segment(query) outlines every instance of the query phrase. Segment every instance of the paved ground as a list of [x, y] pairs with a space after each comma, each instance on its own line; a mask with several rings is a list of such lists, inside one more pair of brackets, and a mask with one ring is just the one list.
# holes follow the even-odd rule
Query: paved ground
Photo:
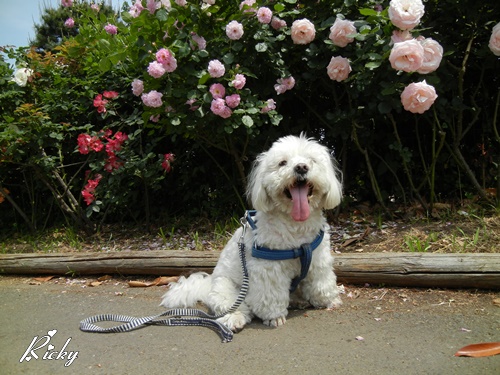
[[[359, 287], [347, 286], [343, 306], [334, 312], [318, 310], [291, 311], [286, 326], [269, 330], [257, 320], [234, 337], [234, 342], [223, 344], [215, 333], [205, 328], [185, 327], [148, 327], [127, 333], [109, 334], [84, 333], [79, 330], [79, 321], [90, 316], [107, 313], [141, 316], [162, 313], [158, 305], [166, 287], [128, 288], [127, 279], [112, 279], [93, 287], [87, 285], [96, 279], [76, 279], [56, 278], [46, 282], [38, 282], [30, 277], [1, 277], [0, 284], [0, 374], [9, 374], [272, 374], [454, 374], [500, 374], [500, 356], [477, 358], [454, 357], [454, 353], [463, 346], [479, 342], [500, 341], [500, 308], [492, 301], [500, 297], [499, 293], [488, 292]], [[33, 341], [34, 354], [28, 350]]]

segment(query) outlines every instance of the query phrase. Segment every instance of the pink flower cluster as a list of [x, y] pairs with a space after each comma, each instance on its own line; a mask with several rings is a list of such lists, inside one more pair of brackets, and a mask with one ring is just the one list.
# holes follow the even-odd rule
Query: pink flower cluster
[[[116, 169], [120, 168], [123, 164], [116, 155], [116, 152], [120, 151], [123, 143], [128, 139], [127, 134], [119, 131], [113, 135], [112, 130], [101, 131], [98, 136], [91, 136], [85, 133], [80, 134], [77, 139], [78, 149], [81, 154], [88, 154], [90, 151], [99, 152], [104, 148], [107, 155], [106, 163], [104, 169], [109, 172], [111, 172]], [[105, 145], [104, 142], [108, 142]]]
[[409, 72], [416, 72], [422, 74], [427, 74], [436, 70], [439, 66], [441, 62], [443, 54], [443, 48], [439, 43], [431, 38], [426, 38], [420, 37], [416, 39], [409, 39], [394, 43], [390, 53], [389, 60], [393, 69]]
[[167, 72], [171, 73], [176, 70], [177, 66], [177, 61], [171, 52], [171, 51], [165, 48], [162, 48], [156, 52], [156, 60], [150, 63], [147, 70], [150, 75], [155, 78], [159, 78]]
[[[392, 24], [401, 30], [394, 31], [392, 38], [393, 45], [389, 57], [391, 67], [399, 71], [410, 72], [416, 72], [420, 74], [428, 74], [435, 71], [440, 65], [443, 55], [443, 48], [439, 43], [431, 38], [427, 38], [420, 36], [413, 38], [411, 31], [419, 24], [421, 19], [425, 12], [424, 6], [421, 0], [391, 0], [389, 7], [388, 14]], [[403, 90], [401, 97], [401, 101], [405, 110], [415, 113], [421, 114], [429, 109], [437, 98], [435, 88], [424, 81], [410, 84]]]
[[277, 80], [277, 84], [274, 85], [274, 88], [278, 95], [282, 94], [287, 91], [292, 89], [295, 85], [295, 80], [293, 76], [290, 76], [285, 78], [281, 78]]
[[[105, 91], [101, 94], [96, 95], [96, 96], [93, 101], [93, 106], [97, 108], [97, 112], [100, 113], [104, 113], [107, 111], [106, 108], [108, 101], [107, 99], [114, 99], [118, 97], [119, 96], [118, 92], [114, 91]], [[105, 99], [102, 97], [107, 98]]]
[[[224, 86], [220, 83], [215, 83], [210, 86], [209, 92], [212, 94], [213, 99], [211, 105], [211, 111], [215, 114], [226, 119], [232, 115], [232, 109], [233, 109], [240, 105], [241, 99], [240, 95], [236, 93], [226, 96], [226, 90]], [[237, 90], [241, 90], [245, 86], [246, 82], [246, 77], [242, 74], [236, 74], [234, 78], [231, 82], [231, 86]]]
[[98, 174], [97, 174], [94, 179], [90, 179], [88, 180], [86, 185], [82, 191], [81, 194], [87, 205], [89, 205], [96, 199], [95, 195], [95, 191], [99, 183], [102, 178], [102, 175]]

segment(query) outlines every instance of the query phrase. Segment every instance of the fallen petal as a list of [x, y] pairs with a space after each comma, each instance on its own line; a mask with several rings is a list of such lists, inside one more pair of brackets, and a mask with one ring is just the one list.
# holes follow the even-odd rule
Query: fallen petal
[[486, 343], [472, 344], [464, 347], [455, 353], [455, 356], [480, 357], [491, 356], [495, 355], [500, 354], [500, 342], [489, 342], [491, 343]]

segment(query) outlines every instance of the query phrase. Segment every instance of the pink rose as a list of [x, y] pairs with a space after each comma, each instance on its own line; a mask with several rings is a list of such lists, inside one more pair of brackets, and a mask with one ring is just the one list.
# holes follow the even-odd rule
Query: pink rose
[[219, 83], [216, 83], [211, 85], [209, 90], [212, 95], [214, 99], [223, 98], [225, 95], [225, 89], [223, 85]]
[[390, 3], [388, 13], [390, 19], [393, 24], [394, 25], [402, 30], [410, 30], [417, 26], [420, 22], [421, 17], [424, 15], [424, 6], [421, 0], [391, 0]]
[[73, 6], [73, 0], [61, 0], [61, 5], [65, 7], [69, 7]]
[[421, 44], [424, 50], [424, 59], [421, 67], [417, 71], [418, 73], [423, 74], [427, 74], [432, 72], [436, 70], [439, 66], [441, 62], [443, 54], [443, 49], [441, 45], [436, 41], [431, 38], [427, 38], [420, 41]]
[[211, 77], [214, 78], [219, 78], [223, 76], [225, 72], [225, 68], [223, 64], [218, 60], [211, 60], [209, 63], [208, 67], [208, 71]]
[[294, 87], [295, 83], [295, 79], [291, 75], [290, 77], [282, 78], [277, 80], [277, 84], [273, 85], [278, 95], [282, 94], [288, 90], [290, 90]]
[[147, 70], [149, 75], [150, 75], [155, 78], [159, 78], [164, 75], [166, 71], [163, 65], [161, 64], [157, 61], [154, 61], [150, 63]]
[[162, 48], [156, 52], [155, 57], [156, 55], [157, 62], [161, 64], [165, 70], [165, 71], [170, 73], [176, 70], [177, 66], [177, 61], [173, 55], [168, 49]]
[[160, 64], [164, 64], [168, 62], [172, 57], [172, 55], [171, 51], [165, 48], [161, 48], [161, 49], [157, 51], [155, 55], [156, 59]]
[[393, 44], [404, 41], [413, 39], [413, 37], [411, 33], [407, 30], [394, 30], [392, 36], [391, 35], [391, 40], [392, 44]]
[[291, 29], [291, 37], [295, 45], [296, 44], [300, 44], [302, 45], [307, 44], [313, 41], [315, 37], [315, 28], [313, 23], [306, 19], [301, 19], [293, 22]]
[[273, 29], [278, 30], [287, 26], [287, 22], [277, 17], [273, 17], [271, 21], [271, 25]]
[[240, 95], [237, 94], [233, 94], [229, 96], [226, 96], [225, 101], [228, 107], [232, 108], [236, 108], [240, 103], [241, 100]]
[[336, 56], [331, 58], [331, 60], [327, 67], [327, 73], [330, 79], [339, 82], [343, 81], [348, 78], [349, 74], [352, 70], [348, 59], [340, 56]]
[[244, 10], [245, 13], [250, 12], [254, 12], [255, 10], [253, 7], [254, 3], [255, 5], [256, 0], [245, 0], [240, 3], [239, 8], [241, 10], [246, 6], [250, 7], [250, 9], [248, 9]]
[[236, 74], [235, 77], [235, 79], [231, 82], [234, 88], [240, 90], [244, 87], [246, 83], [246, 79], [244, 75], [240, 74]]
[[271, 21], [273, 13], [272, 12], [269, 8], [265, 7], [260, 7], [257, 12], [257, 18], [259, 22], [265, 24], [269, 24]]
[[64, 26], [68, 28], [73, 28], [75, 25], [75, 23], [73, 19], [71, 18], [69, 18], [65, 21]]
[[197, 33], [192, 33], [191, 38], [192, 36], [193, 41], [197, 44], [199, 50], [205, 50], [206, 48], [206, 40], [202, 37], [196, 34]]
[[161, 7], [161, 2], [157, 2], [156, 0], [147, 0], [147, 1], [146, 5], [149, 12], [153, 15], [156, 11], [158, 9]]
[[421, 114], [430, 108], [436, 99], [437, 95], [433, 86], [427, 84], [424, 79], [424, 81], [417, 83], [412, 83], [407, 86], [403, 91], [401, 95], [401, 101], [405, 110], [409, 111], [413, 113], [419, 113]]
[[217, 115], [223, 111], [226, 104], [223, 98], [217, 98], [211, 101], [211, 110], [214, 114], [218, 114]]
[[226, 26], [226, 34], [230, 40], [238, 40], [242, 37], [244, 33], [243, 26], [242, 24], [236, 21], [230, 21]]
[[265, 106], [261, 109], [261, 113], [266, 113], [272, 110], [276, 109], [276, 103], [273, 99], [269, 99], [265, 102]]
[[414, 39], [410, 40], [404, 41], [403, 42], [395, 43], [391, 50], [389, 58], [392, 67], [397, 70], [401, 70], [407, 72], [412, 72], [416, 71], [421, 68], [424, 61], [424, 49], [421, 44], [421, 43]]
[[138, 79], [134, 79], [132, 82], [131, 87], [132, 85], [132, 91], [135, 96], [138, 96], [142, 94], [144, 90], [144, 85], [142, 80]]
[[117, 26], [113, 25], [109, 23], [104, 27], [104, 28], [107, 33], [111, 35], [116, 35], [118, 30]]
[[180, 6], [183, 7], [185, 7], [187, 5], [187, 1], [185, 0], [175, 0], [175, 3]]
[[500, 56], [500, 23], [498, 23], [493, 27], [492, 32], [488, 46], [494, 55], [499, 56]]
[[177, 66], [177, 61], [173, 55], [167, 61], [162, 64], [166, 71], [170, 73], [176, 70]]
[[145, 106], [156, 108], [159, 107], [163, 104], [161, 99], [163, 95], [163, 94], [156, 91], [157, 90], [153, 90], [148, 93], [143, 93], [141, 97], [141, 98]]
[[348, 36], [356, 33], [357, 31], [354, 25], [354, 22], [347, 20], [342, 20], [337, 18], [334, 23], [330, 29], [330, 33], [329, 38], [333, 43], [335, 45], [340, 47], [344, 47], [348, 44], [354, 41], [354, 38]]
[[144, 8], [142, 5], [142, 1], [140, 0], [136, 0], [136, 2], [130, 8], [129, 13], [133, 18], [137, 18], [144, 9]]
[[231, 109], [227, 106], [226, 107], [226, 102], [221, 98], [217, 98], [219, 99], [214, 99], [211, 104], [211, 111], [215, 114], [223, 118], [227, 118], [231, 116], [233, 114], [232, 113]]

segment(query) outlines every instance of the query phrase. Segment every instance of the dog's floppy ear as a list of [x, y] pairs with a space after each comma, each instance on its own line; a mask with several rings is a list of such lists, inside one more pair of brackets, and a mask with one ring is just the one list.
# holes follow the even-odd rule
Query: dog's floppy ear
[[339, 205], [341, 201], [342, 197], [342, 184], [341, 182], [342, 178], [340, 170], [337, 168], [335, 160], [332, 158], [330, 158], [330, 164], [327, 168], [325, 175], [325, 177], [330, 185], [326, 194], [324, 204], [324, 209], [332, 209]]
[[265, 153], [258, 156], [253, 165], [252, 171], [250, 173], [248, 177], [248, 181], [246, 194], [248, 199], [252, 205], [255, 210], [262, 211], [267, 211], [270, 204], [269, 196], [265, 190], [262, 183], [263, 177], [262, 175], [264, 166], [262, 165]]

